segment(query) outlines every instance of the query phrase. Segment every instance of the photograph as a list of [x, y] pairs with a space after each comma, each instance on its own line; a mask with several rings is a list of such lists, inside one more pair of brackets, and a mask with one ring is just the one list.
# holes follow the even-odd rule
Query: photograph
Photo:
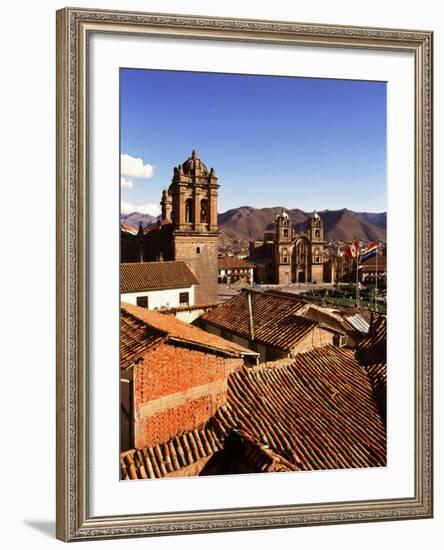
[[120, 67], [119, 74], [120, 179], [112, 184], [120, 187], [120, 248], [120, 369], [120, 446], [119, 469], [121, 481], [247, 474], [299, 475], [312, 470], [387, 468], [386, 394], [387, 390], [387, 288], [389, 280], [387, 234], [387, 81], [379, 81]]

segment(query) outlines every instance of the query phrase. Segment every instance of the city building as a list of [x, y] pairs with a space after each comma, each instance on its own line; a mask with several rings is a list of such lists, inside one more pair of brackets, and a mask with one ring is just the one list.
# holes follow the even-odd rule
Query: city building
[[155, 309], [167, 307], [194, 306], [195, 302], [195, 291], [198, 281], [185, 262], [179, 261], [158, 262], [120, 263], [120, 283], [121, 301], [150, 309]]
[[258, 270], [258, 275], [261, 283], [289, 284], [294, 283], [324, 283], [324, 240], [322, 219], [316, 211], [307, 221], [307, 232], [297, 232], [291, 224], [289, 214], [283, 209], [274, 221], [274, 232], [271, 236], [269, 231], [265, 232], [263, 241], [251, 241], [250, 246], [250, 252], [249, 259], [256, 263], [262, 265], [262, 270]]
[[387, 259], [385, 255], [377, 253], [377, 255], [372, 257], [365, 262], [362, 263], [359, 268], [359, 275], [360, 281], [364, 284], [376, 284], [376, 281], [381, 287], [385, 287], [387, 278]]
[[184, 261], [198, 280], [199, 285], [196, 289], [195, 300], [198, 305], [217, 301], [218, 260], [218, 246], [219, 242], [217, 202], [219, 184], [214, 168], [208, 169], [193, 149], [191, 156], [184, 162], [174, 167], [171, 185], [163, 190], [161, 200], [161, 218], [136, 235], [121, 231], [121, 257], [131, 262], [164, 260], [169, 261]]
[[172, 315], [163, 315], [158, 312], [124, 303], [121, 308], [120, 324], [121, 336], [121, 450], [154, 446], [163, 443], [185, 431], [190, 431], [206, 423], [219, 407], [226, 403], [226, 387], [227, 373], [247, 365], [256, 365], [258, 354], [237, 344], [208, 333], [177, 319]]
[[354, 351], [329, 345], [299, 354], [292, 358], [250, 368], [244, 368], [228, 371], [226, 381], [226, 399], [207, 421], [193, 429], [184, 430], [162, 443], [121, 452], [121, 479], [140, 479], [195, 475], [275, 472], [351, 468], [382, 467], [386, 465], [386, 432], [375, 401], [372, 386]]
[[225, 284], [242, 283], [248, 285], [252, 285], [254, 281], [254, 264], [244, 259], [232, 257], [224, 257], [218, 259], [218, 283]]
[[243, 289], [239, 294], [203, 314], [194, 323], [205, 330], [229, 340], [259, 352], [262, 361], [271, 361], [287, 357], [292, 357], [301, 352], [334, 343], [340, 344], [340, 337], [344, 335], [344, 331], [329, 324], [321, 324], [318, 318], [309, 318], [305, 314], [310, 307], [306, 300], [301, 300], [294, 296], [289, 296], [250, 289]]

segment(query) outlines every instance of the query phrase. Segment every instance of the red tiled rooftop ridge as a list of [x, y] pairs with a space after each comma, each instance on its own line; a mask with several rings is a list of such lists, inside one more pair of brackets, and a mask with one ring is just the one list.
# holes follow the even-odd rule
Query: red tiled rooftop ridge
[[146, 262], [124, 263], [120, 263], [120, 289], [121, 293], [127, 293], [141, 291], [161, 289], [186, 288], [200, 283], [198, 281], [185, 262], [181, 261], [164, 261], [159, 262]]
[[122, 369], [125, 369], [133, 363], [137, 362], [149, 348], [161, 342], [165, 339], [165, 333], [147, 325], [133, 316], [129, 315], [122, 311], [120, 318], [120, 365]]
[[211, 458], [214, 454], [222, 449], [222, 442], [212, 427], [202, 427], [182, 434], [173, 438], [167, 442], [153, 447], [139, 450], [131, 450], [121, 453], [121, 476], [123, 480], [134, 479], [161, 478], [194, 464], [199, 461]]
[[287, 459], [299, 470], [380, 466], [386, 465], [386, 441], [385, 430], [372, 395], [372, 389], [366, 374], [356, 359], [353, 351], [327, 346], [296, 355], [292, 364], [270, 369], [262, 366], [231, 373], [228, 380], [228, 407], [219, 409], [215, 416], [227, 427], [234, 428]]
[[[333, 469], [363, 467], [378, 467], [386, 465], [386, 432], [375, 403], [369, 378], [352, 350], [328, 346], [297, 355], [294, 359], [232, 372], [228, 378], [228, 400], [202, 428], [185, 433], [155, 448], [122, 453], [122, 478], [127, 479], [165, 476], [222, 449], [226, 440], [234, 434], [243, 441], [243, 460], [255, 465], [253, 471], [306, 470]], [[213, 440], [211, 445], [203, 440], [202, 433]], [[178, 455], [187, 455], [187, 462], [179, 461]]]
[[[190, 344], [224, 354], [224, 355], [237, 357], [257, 355], [257, 353], [244, 347], [215, 335], [204, 331], [194, 326], [184, 322], [171, 315], [164, 315], [156, 311], [143, 308], [122, 302], [121, 311], [121, 316], [130, 316], [137, 321], [145, 325], [145, 330], [152, 329], [163, 334], [170, 340]], [[139, 330], [138, 335], [139, 339], [144, 339], [144, 334]], [[126, 324], [121, 324], [124, 329]]]
[[250, 293], [252, 309], [255, 340], [264, 344], [283, 349], [289, 350], [296, 344], [318, 324], [314, 321], [310, 320], [298, 314], [306, 306], [306, 302], [288, 297], [250, 290], [244, 291], [223, 303], [218, 307], [206, 312], [199, 319], [208, 322], [213, 325], [248, 339], [250, 334], [249, 315], [247, 297]]
[[387, 351], [387, 326], [386, 317], [380, 314], [374, 313], [371, 319], [369, 332], [366, 338], [359, 343], [357, 350], [357, 356], [361, 364], [365, 369], [372, 385], [374, 398], [378, 406], [382, 418], [385, 423], [386, 419], [386, 401], [387, 367], [386, 363]]

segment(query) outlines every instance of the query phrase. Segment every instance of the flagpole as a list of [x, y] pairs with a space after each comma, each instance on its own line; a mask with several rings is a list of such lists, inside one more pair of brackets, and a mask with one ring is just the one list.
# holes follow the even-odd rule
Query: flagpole
[[359, 255], [358, 248], [356, 248], [356, 303], [358, 308], [359, 306], [359, 280], [358, 273]]
[[378, 287], [378, 247], [376, 250], [376, 275], [375, 294], [375, 310], [378, 311], [377, 299]]

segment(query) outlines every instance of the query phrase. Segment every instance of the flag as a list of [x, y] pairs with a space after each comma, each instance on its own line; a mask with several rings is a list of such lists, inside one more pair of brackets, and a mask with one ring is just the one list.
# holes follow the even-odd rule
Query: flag
[[358, 256], [358, 241], [356, 240], [350, 245], [346, 246], [345, 251], [345, 256], [349, 258], [354, 258]]
[[370, 258], [377, 255], [378, 249], [378, 243], [374, 242], [367, 247], [365, 248], [361, 251], [361, 261], [365, 262], [366, 261]]

